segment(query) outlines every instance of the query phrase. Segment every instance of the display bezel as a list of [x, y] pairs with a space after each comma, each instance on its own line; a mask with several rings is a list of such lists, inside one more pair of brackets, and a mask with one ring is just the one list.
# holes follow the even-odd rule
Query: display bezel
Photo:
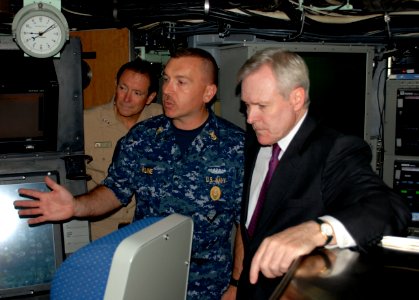
[[[0, 124], [5, 131], [0, 131], [0, 154], [13, 153], [29, 153], [51, 151], [57, 151], [58, 107], [59, 109], [60, 90], [54, 65], [51, 60], [46, 60], [22, 57], [17, 51], [0, 51], [0, 62], [4, 67], [0, 75], [0, 120], [8, 120], [6, 124]], [[19, 128], [19, 132], [18, 136], [11, 136], [10, 133], [17, 128]], [[8, 64], [2, 64], [6, 61], [14, 61], [13, 67]], [[36, 130], [30, 125], [39, 127]], [[37, 130], [40, 134], [33, 134]], [[8, 133], [4, 134], [7, 129]]]
[[55, 272], [63, 260], [63, 241], [61, 225], [52, 223], [45, 223], [33, 226], [28, 225], [26, 218], [20, 218], [17, 211], [14, 206], [13, 202], [18, 199], [25, 200], [29, 199], [18, 194], [18, 188], [35, 188], [45, 191], [49, 190], [44, 181], [44, 177], [48, 176], [57, 182], [59, 177], [57, 171], [47, 171], [45, 172], [37, 172], [8, 174], [0, 175], [0, 202], [1, 200], [0, 220], [7, 221], [7, 226], [1, 228], [9, 228], [9, 236], [4, 235], [0, 240], [0, 298], [4, 298], [17, 296], [34, 295], [49, 291], [51, 282]]

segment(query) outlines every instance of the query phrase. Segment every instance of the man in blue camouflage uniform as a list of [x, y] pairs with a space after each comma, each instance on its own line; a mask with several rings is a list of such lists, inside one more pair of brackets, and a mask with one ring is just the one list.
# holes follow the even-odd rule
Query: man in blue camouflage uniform
[[[229, 282], [232, 269], [232, 261], [230, 236], [233, 225], [239, 222], [242, 188], [244, 157], [244, 133], [240, 128], [216, 116], [208, 107], [217, 92], [217, 66], [213, 57], [207, 52], [201, 49], [190, 48], [178, 52], [168, 61], [163, 76], [163, 101], [164, 115], [149, 119], [134, 126], [118, 144], [107, 177], [101, 185], [84, 195], [74, 197], [64, 188], [46, 177], [46, 184], [52, 189], [52, 193], [43, 193], [31, 190], [20, 190], [22, 194], [37, 198], [37, 201], [16, 201], [15, 206], [25, 208], [18, 213], [23, 216], [40, 215], [29, 220], [30, 225], [47, 221], [66, 220], [73, 217], [84, 217], [99, 216], [128, 204], [134, 194], [137, 202], [135, 216], [136, 220], [153, 216], [164, 216], [175, 213], [191, 216], [194, 222], [194, 233], [188, 290], [188, 299], [234, 299], [236, 290]], [[240, 271], [240, 262], [236, 259], [233, 270], [233, 275]]]
[[220, 292], [228, 285], [231, 269], [231, 245], [229, 238], [233, 224], [239, 222], [243, 169], [243, 133], [233, 126], [211, 113], [202, 130], [183, 154], [176, 141], [176, 134], [170, 119], [164, 116], [149, 119], [141, 123], [120, 142], [119, 150], [103, 184], [112, 190], [124, 205], [128, 204], [133, 193], [137, 200], [135, 219], [142, 219], [146, 217], [167, 215], [175, 212], [192, 217], [194, 222], [194, 236], [190, 271], [188, 295], [194, 299], [220, 299]]

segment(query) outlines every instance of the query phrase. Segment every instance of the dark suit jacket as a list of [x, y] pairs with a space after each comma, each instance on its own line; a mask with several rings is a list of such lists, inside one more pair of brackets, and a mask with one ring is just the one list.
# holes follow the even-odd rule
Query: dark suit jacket
[[386, 186], [370, 167], [371, 153], [369, 146], [359, 137], [345, 136], [335, 131], [322, 127], [311, 118], [307, 117], [281, 159], [271, 181], [261, 216], [252, 239], [248, 235], [245, 226], [248, 208], [250, 184], [257, 155], [260, 148], [253, 131], [249, 136], [247, 141], [243, 205], [241, 227], [245, 252], [243, 271], [239, 282], [238, 299], [267, 299], [282, 278], [267, 279], [260, 273], [257, 285], [251, 285], [248, 278], [251, 260], [263, 239], [287, 228], [324, 215], [330, 215], [338, 219], [346, 228], [356, 241], [359, 250], [364, 251], [379, 242], [383, 235], [395, 235], [404, 234], [410, 217], [409, 211], [402, 199]]

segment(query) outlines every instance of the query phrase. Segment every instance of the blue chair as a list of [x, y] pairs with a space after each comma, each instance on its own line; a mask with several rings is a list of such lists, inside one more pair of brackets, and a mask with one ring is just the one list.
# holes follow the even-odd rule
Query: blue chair
[[162, 218], [149, 218], [135, 222], [99, 239], [80, 249], [68, 257], [58, 269], [51, 284], [50, 300], [73, 300], [77, 299], [90, 300], [105, 299], [109, 300], [130, 299], [136, 300], [143, 299], [186, 299], [187, 284], [189, 271], [189, 265], [192, 243], [193, 223], [191, 218], [175, 214]]

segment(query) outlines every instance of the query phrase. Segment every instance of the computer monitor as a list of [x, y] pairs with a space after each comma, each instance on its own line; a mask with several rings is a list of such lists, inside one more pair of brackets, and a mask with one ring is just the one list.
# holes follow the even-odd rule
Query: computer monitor
[[45, 191], [49, 190], [43, 180], [46, 175], [57, 181], [59, 175], [55, 172], [36, 172], [34, 173], [24, 173], [0, 175], [0, 298], [4, 298], [16, 296], [34, 295], [44, 293], [49, 290], [51, 281], [56, 270], [63, 260], [62, 238], [60, 225], [47, 223], [34, 226], [29, 226], [26, 218], [20, 218], [17, 211], [14, 206], [13, 201], [20, 199], [29, 199], [19, 195], [18, 189], [23, 188], [31, 188]]
[[[370, 46], [358, 45], [334, 45], [310, 43], [280, 43], [268, 45], [296, 52], [304, 59], [309, 69], [310, 85], [309, 95], [310, 99], [310, 113], [327, 126], [338, 130], [343, 133], [358, 136], [368, 141], [371, 137], [372, 127], [367, 121], [373, 117], [370, 111], [373, 107], [372, 85], [374, 62], [374, 48]], [[263, 44], [259, 44], [253, 47], [251, 54], [258, 50], [268, 47]], [[380, 120], [374, 120], [377, 124]]]
[[191, 217], [176, 214], [172, 214], [134, 234], [128, 237], [121, 242], [115, 252], [109, 274], [104, 300], [123, 299], [127, 300], [148, 299], [186, 299], [193, 234], [193, 222]]
[[[49, 59], [43, 59], [24, 57], [22, 51], [15, 49], [0, 49], [0, 154], [29, 154], [43, 152], [61, 152], [72, 153], [84, 150], [83, 123], [83, 110], [81, 56], [81, 41], [77, 38], [70, 38], [59, 58]], [[0, 45], [2, 44], [0, 35]]]
[[[0, 51], [0, 62], [3, 67], [0, 73], [0, 153], [29, 153], [45, 151], [57, 151], [57, 135], [59, 96], [59, 85], [54, 65], [52, 60], [42, 60], [30, 58], [26, 58], [18, 51], [6, 51]], [[13, 61], [13, 64], [7, 64], [6, 61]]]
[[172, 214], [165, 217], [151, 217], [138, 220], [96, 240], [76, 251], [64, 261], [55, 274], [51, 285], [50, 300], [99, 299], [108, 300], [121, 299], [128, 300], [151, 299], [155, 300], [164, 299], [186, 299], [189, 270], [193, 233], [193, 222], [191, 217], [177, 214]]

